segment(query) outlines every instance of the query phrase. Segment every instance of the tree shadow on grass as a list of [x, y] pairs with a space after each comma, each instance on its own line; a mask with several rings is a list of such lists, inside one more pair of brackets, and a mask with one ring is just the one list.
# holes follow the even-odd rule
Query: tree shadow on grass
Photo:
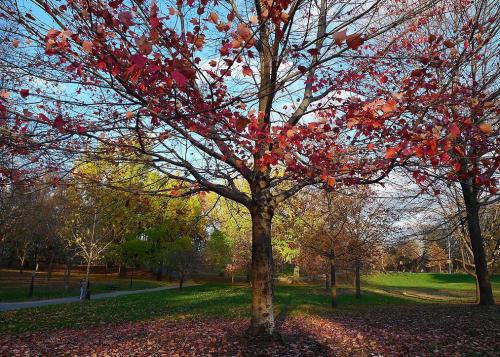
[[[316, 336], [322, 336], [327, 339], [324, 343], [329, 346], [336, 346], [334, 350], [343, 346], [344, 350], [348, 350], [350, 345], [356, 345], [358, 353], [365, 352], [372, 354], [393, 355], [436, 355], [440, 356], [461, 355], [497, 355], [500, 350], [500, 342], [498, 338], [498, 324], [500, 316], [500, 308], [496, 307], [485, 309], [472, 305], [444, 304], [409, 304], [405, 305], [384, 306], [345, 313], [333, 314], [322, 319], [320, 324], [311, 324], [309, 330]], [[337, 336], [344, 336], [341, 340]]]
[[175, 321], [167, 320], [139, 321], [117, 325], [101, 326], [84, 330], [68, 329], [49, 332], [45, 331], [31, 334], [0, 337], [0, 346], [8, 351], [16, 351], [22, 355], [55, 355], [64, 354], [87, 355], [124, 355], [209, 356], [327, 356], [327, 348], [300, 327], [284, 330], [283, 339], [276, 339], [249, 337], [245, 334], [248, 327], [248, 319], [188, 319]]

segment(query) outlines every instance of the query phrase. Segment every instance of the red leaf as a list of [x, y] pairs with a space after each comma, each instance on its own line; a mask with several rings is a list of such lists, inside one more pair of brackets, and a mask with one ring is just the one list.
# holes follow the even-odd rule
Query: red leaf
[[171, 75], [174, 80], [179, 87], [183, 87], [185, 86], [188, 79], [187, 80], [186, 76], [179, 71], [177, 70], [175, 70]]
[[419, 68], [417, 69], [416, 69], [411, 72], [411, 76], [414, 77], [416, 77], [422, 75], [424, 73], [424, 69]]
[[60, 33], [60, 31], [53, 29], [52, 29], [48, 31], [47, 36], [49, 38], [53, 38], [57, 37]]
[[311, 49], [307, 50], [308, 53], [314, 56], [319, 54], [319, 50], [314, 48], [315, 49]]
[[212, 12], [211, 12], [209, 16], [209, 20], [213, 23], [216, 24], [218, 23], [219, 18], [217, 14], [218, 13]]
[[451, 48], [455, 46], [455, 43], [451, 40], [446, 40], [442, 43], [448, 48]]
[[243, 72], [242, 70], [243, 76], [250, 76], [254, 73], [253, 72], [250, 67], [246, 66], [243, 66]]
[[449, 127], [449, 134], [450, 138], [454, 139], [460, 136], [460, 130], [456, 123], [451, 123]]
[[49, 118], [44, 114], [43, 113], [39, 113], [38, 116], [39, 120], [41, 120], [43, 122], [47, 123], [49, 122]]
[[82, 47], [83, 51], [87, 53], [91, 53], [93, 48], [93, 43], [89, 41], [83, 41], [82, 43]]
[[148, 61], [146, 57], [139, 53], [136, 53], [130, 57], [132, 63], [136, 65], [138, 67], [142, 69], [146, 64], [147, 62]]
[[346, 30], [344, 30], [342, 31], [336, 32], [333, 34], [333, 38], [336, 44], [340, 46], [345, 41], [347, 36], [346, 35]]
[[350, 48], [353, 50], [357, 50], [364, 42], [364, 40], [360, 34], [352, 34], [346, 37], [346, 42], [349, 48]]
[[117, 8], [122, 4], [123, 0], [114, 0], [110, 2], [109, 1], [109, 6], [112, 8], [116, 9]]
[[135, 40], [137, 47], [140, 53], [144, 55], [149, 55], [152, 51], [152, 43], [147, 40], [144, 36], [141, 37]]
[[382, 107], [382, 111], [385, 113], [390, 113], [396, 110], [397, 108], [397, 103], [396, 101], [391, 99], [392, 100], [388, 100]]
[[63, 119], [61, 114], [57, 115], [52, 124], [53, 127], [57, 129], [61, 130], [65, 123], [65, 121]]
[[394, 148], [389, 148], [386, 150], [385, 157], [387, 159], [392, 159], [396, 158], [398, 153], [396, 149]]
[[161, 23], [159, 19], [157, 17], [153, 17], [151, 18], [150, 18], [149, 22], [152, 28], [157, 28], [159, 27]]
[[243, 131], [250, 122], [250, 120], [246, 118], [241, 117], [237, 119], [236, 124], [236, 128], [238, 132], [239, 132]]
[[21, 89], [19, 92], [22, 98], [25, 98], [29, 96], [29, 90], [27, 89]]
[[480, 131], [488, 135], [490, 135], [493, 131], [492, 125], [488, 123], [482, 123], [478, 126], [480, 130]]
[[132, 14], [128, 11], [123, 11], [119, 13], [118, 18], [121, 23], [126, 26], [129, 27], [133, 25], [134, 25], [134, 23], [132, 19]]
[[237, 33], [243, 40], [247, 41], [252, 37], [252, 33], [251, 31], [245, 23], [239, 23], [237, 27]]

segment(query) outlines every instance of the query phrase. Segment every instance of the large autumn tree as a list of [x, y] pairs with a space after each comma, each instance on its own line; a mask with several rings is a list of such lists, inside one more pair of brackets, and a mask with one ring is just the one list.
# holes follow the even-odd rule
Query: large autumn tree
[[[415, 21], [439, 0], [398, 1], [394, 0], [351, 1], [263, 0], [183, 1], [117, 0], [106, 2], [94, 0], [51, 1], [31, 0], [0, 4], [0, 15], [19, 25], [19, 29], [6, 33], [15, 54], [14, 73], [21, 73], [28, 82], [25, 87], [8, 88], [0, 103], [2, 125], [11, 129], [14, 134], [44, 132], [47, 139], [38, 142], [36, 148], [66, 154], [113, 152], [122, 162], [135, 160], [138, 151], [150, 167], [182, 183], [171, 189], [170, 195], [176, 196], [211, 191], [248, 207], [252, 220], [252, 316], [250, 332], [272, 334], [275, 326], [273, 306], [271, 223], [275, 207], [305, 186], [319, 183], [332, 187], [380, 181], [397, 162], [384, 156], [385, 138], [345, 120], [346, 115], [360, 109], [361, 99], [355, 95], [359, 74], [346, 59], [373, 57], [373, 42], [383, 34], [409, 21]], [[397, 119], [395, 102], [389, 96], [378, 96], [384, 122], [378, 119], [364, 121], [365, 126], [390, 128], [390, 122]], [[238, 178], [246, 181], [246, 188], [242, 190], [234, 183]], [[48, 83], [57, 85], [50, 90]]]

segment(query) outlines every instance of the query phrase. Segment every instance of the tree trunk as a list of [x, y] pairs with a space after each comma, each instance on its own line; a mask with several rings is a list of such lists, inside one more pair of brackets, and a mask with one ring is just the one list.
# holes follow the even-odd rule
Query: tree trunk
[[495, 303], [493, 296], [487, 264], [486, 254], [484, 248], [483, 238], [481, 232], [479, 216], [479, 209], [478, 194], [477, 190], [473, 185], [462, 182], [461, 185], [467, 214], [466, 218], [473, 255], [477, 279], [479, 287], [479, 305], [494, 305]]
[[331, 287], [330, 270], [330, 267], [329, 265], [326, 273], [325, 276], [325, 289], [328, 291], [330, 291]]
[[248, 283], [251, 287], [252, 282], [251, 281], [251, 267], [247, 267], [246, 272], [246, 283]]
[[30, 285], [29, 290], [29, 297], [31, 297], [33, 296], [34, 284], [36, 274], [38, 270], [38, 261], [37, 263], [38, 255], [38, 243], [35, 244], [34, 257], [34, 268], [32, 273]]
[[127, 274], [127, 271], [125, 266], [121, 263], [120, 263], [118, 267], [118, 274], [119, 278], [125, 278]]
[[361, 298], [361, 290], [360, 271], [360, 265], [361, 264], [357, 263], [355, 269], [355, 280], [356, 298]]
[[48, 269], [47, 280], [50, 280], [52, 276], [53, 266], [54, 259], [55, 255], [55, 252], [52, 252], [51, 257], [49, 263]]
[[20, 260], [20, 271], [19, 269], [20, 274], [23, 274], [24, 270], [24, 264], [25, 260], [24, 258]]
[[479, 283], [478, 279], [476, 275], [474, 275], [475, 283], [475, 303], [479, 303], [480, 301], [480, 290]]
[[336, 275], [335, 258], [331, 256], [330, 261], [330, 281], [331, 299], [332, 297], [331, 304], [332, 308], [336, 308], [338, 306], [337, 299], [337, 294]]
[[29, 287], [28, 297], [32, 298], [31, 297], [33, 296], [34, 286], [35, 274], [36, 274], [34, 270], [32, 273], [30, 284]]
[[232, 273], [231, 276], [231, 284], [234, 285], [234, 273]]
[[68, 262], [65, 267], [64, 276], [63, 274], [64, 287], [65, 291], [67, 291], [69, 287], [69, 281], [70, 267]]
[[181, 273], [180, 275], [179, 286], [179, 290], [182, 290], [185, 277], [184, 274]]
[[250, 335], [273, 335], [275, 326], [273, 303], [273, 263], [271, 239], [271, 226], [273, 214], [272, 207], [268, 204], [262, 203], [259, 205], [254, 205], [250, 210], [252, 221], [252, 265], [251, 274], [252, 292], [251, 325], [248, 331]]
[[163, 261], [159, 262], [159, 266], [156, 273], [156, 280], [158, 281], [162, 280], [163, 272], [163, 262], [161, 262]]
[[87, 282], [89, 281], [90, 267], [91, 263], [90, 259], [87, 263], [86, 273], [85, 280]]
[[71, 262], [70, 260], [70, 263], [69, 261], [67, 265], [68, 269], [68, 274], [67, 277], [69, 282], [71, 278], [72, 260]]

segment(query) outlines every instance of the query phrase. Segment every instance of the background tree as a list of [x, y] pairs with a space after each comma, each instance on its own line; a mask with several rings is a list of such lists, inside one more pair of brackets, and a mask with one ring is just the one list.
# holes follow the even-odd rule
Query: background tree
[[423, 251], [422, 247], [414, 240], [405, 240], [407, 241], [398, 242], [395, 247], [395, 253], [396, 259], [397, 269], [403, 271], [417, 272], [422, 262], [423, 255]]
[[[392, 41], [389, 46], [381, 45], [376, 51], [400, 58], [398, 65], [390, 61], [381, 60], [375, 69], [368, 61], [357, 70], [373, 71], [371, 77], [378, 80], [366, 83], [366, 95], [376, 93], [381, 97], [391, 95], [402, 119], [399, 124], [391, 128], [392, 132], [387, 134], [394, 137], [393, 144], [386, 151], [386, 156], [404, 164], [416, 181], [436, 194], [440, 193], [438, 182], [459, 187], [464, 208], [464, 215], [480, 292], [480, 305], [494, 304], [480, 219], [480, 207], [496, 200], [499, 162], [498, 151], [499, 75], [497, 70], [499, 49], [498, 38], [499, 28], [497, 24], [499, 12], [497, 4], [489, 0], [471, 1], [457, 1], [440, 2], [433, 8], [422, 27], [412, 23], [405, 29], [390, 34]], [[382, 108], [371, 98], [361, 104], [366, 108]]]
[[287, 203], [288, 231], [296, 236], [294, 243], [299, 252], [297, 259], [298, 263], [309, 273], [321, 273], [326, 275], [327, 288], [331, 290], [333, 308], [337, 306], [337, 281], [336, 276], [338, 269], [346, 269], [354, 272], [355, 276], [356, 295], [360, 297], [360, 275], [362, 269], [368, 271], [380, 265], [380, 254], [382, 254], [382, 244], [389, 227], [389, 216], [385, 211], [380, 203], [370, 199], [370, 192], [366, 190], [352, 190], [341, 193], [329, 193], [314, 191], [301, 193]]
[[[230, 242], [228, 238], [221, 230], [215, 229], [210, 235], [205, 248], [205, 256], [208, 261], [215, 269], [219, 273], [223, 273], [226, 269], [227, 265], [231, 263], [231, 247]], [[234, 283], [234, 272], [232, 275], [232, 280]], [[229, 270], [233, 270], [232, 268]]]
[[226, 270], [233, 280], [235, 274], [240, 273], [244, 273], [247, 277], [248, 282], [250, 282], [250, 269], [252, 244], [251, 229], [251, 218], [246, 208], [242, 205], [214, 195], [208, 195], [204, 209], [207, 214], [209, 224], [224, 234], [230, 247], [230, 263], [226, 266]]
[[441, 274], [442, 271], [442, 267], [447, 265], [448, 255], [444, 249], [439, 246], [436, 242], [432, 242], [425, 250], [426, 262], [426, 266], [432, 269], [436, 267]]

